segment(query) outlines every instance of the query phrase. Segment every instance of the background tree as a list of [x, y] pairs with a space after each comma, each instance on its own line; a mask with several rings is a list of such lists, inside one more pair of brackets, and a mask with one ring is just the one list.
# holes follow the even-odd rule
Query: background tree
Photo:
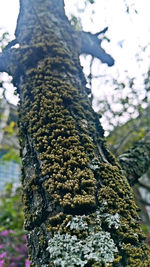
[[[0, 56], [0, 71], [5, 71], [12, 75], [20, 97], [19, 110], [19, 122], [21, 153], [23, 166], [22, 175], [23, 194], [25, 217], [25, 227], [28, 232], [28, 245], [32, 266], [115, 266], [148, 266], [150, 262], [148, 248], [144, 243], [144, 238], [141, 230], [137, 213], [137, 208], [134, 202], [132, 191], [118, 164], [114, 158], [108, 151], [105, 145], [102, 128], [97, 115], [90, 106], [86, 91], [85, 80], [79, 62], [79, 56], [82, 45], [82, 38], [78, 39], [78, 34], [74, 32], [65, 15], [63, 0], [28, 1], [20, 0], [20, 13], [18, 19], [16, 31], [16, 41], [8, 45]], [[16, 43], [20, 44], [18, 49], [10, 46]], [[81, 47], [78, 41], [81, 40]]]

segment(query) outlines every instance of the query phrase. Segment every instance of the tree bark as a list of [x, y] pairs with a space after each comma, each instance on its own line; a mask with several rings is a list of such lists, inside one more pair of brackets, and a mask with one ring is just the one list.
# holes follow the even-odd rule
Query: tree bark
[[134, 144], [130, 149], [124, 152], [118, 157], [119, 163], [120, 163], [122, 168], [126, 173], [127, 178], [131, 186], [139, 181], [137, 180], [148, 171], [150, 164], [150, 136], [149, 132], [146, 136], [139, 141]]
[[80, 44], [76, 35], [65, 15], [63, 0], [20, 0], [20, 12], [17, 23], [16, 38], [19, 44], [19, 48], [10, 48], [8, 53], [12, 53], [9, 71], [13, 76], [13, 80], [20, 97], [19, 110], [19, 123], [22, 165], [22, 175], [23, 197], [25, 217], [25, 228], [27, 232], [29, 253], [32, 266], [108, 266], [150, 266], [149, 248], [144, 243], [144, 238], [141, 230], [136, 206], [133, 197], [132, 191], [117, 162], [106, 148], [103, 136], [103, 130], [99, 122], [99, 118], [90, 105], [86, 92], [86, 84], [79, 61]]

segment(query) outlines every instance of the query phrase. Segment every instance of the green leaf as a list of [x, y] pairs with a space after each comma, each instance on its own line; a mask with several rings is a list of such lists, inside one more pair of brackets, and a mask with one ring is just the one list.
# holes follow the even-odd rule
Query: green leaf
[[19, 155], [18, 152], [17, 152], [12, 148], [10, 149], [9, 150], [5, 155], [3, 155], [1, 159], [4, 161], [9, 161], [7, 162], [11, 161], [14, 161], [19, 164], [21, 164], [21, 160]]

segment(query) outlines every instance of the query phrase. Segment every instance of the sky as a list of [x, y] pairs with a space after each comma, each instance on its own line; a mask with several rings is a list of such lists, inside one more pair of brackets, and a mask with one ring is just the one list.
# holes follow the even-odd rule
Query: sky
[[[112, 55], [115, 60], [115, 65], [109, 68], [106, 64], [102, 64], [97, 60], [94, 61], [94, 65], [91, 73], [96, 76], [102, 76], [98, 79], [93, 79], [92, 84], [92, 89], [95, 97], [92, 105], [97, 112], [99, 109], [99, 100], [103, 100], [105, 96], [110, 99], [110, 96], [116, 92], [112, 92], [112, 79], [115, 79], [119, 82], [123, 82], [127, 83], [127, 77], [131, 78], [136, 77], [135, 82], [135, 86], [140, 96], [144, 86], [143, 82], [145, 73], [147, 73], [148, 68], [150, 65], [150, 46], [148, 47], [150, 43], [150, 21], [149, 16], [150, 4], [150, 0], [127, 0], [129, 1], [121, 0], [96, 0], [94, 5], [87, 5], [85, 14], [81, 13], [82, 23], [84, 31], [98, 32], [108, 26], [109, 28], [105, 35], [110, 39], [110, 42], [104, 41], [102, 43], [103, 48], [110, 54]], [[84, 6], [84, 1], [66, 0], [67, 6], [67, 12], [71, 11], [73, 13], [78, 14], [74, 7], [77, 1], [78, 8], [82, 9]], [[104, 128], [107, 136], [106, 130], [110, 130], [114, 127], [108, 124], [108, 121], [104, 115], [101, 120], [101, 122]], [[81, 63], [84, 67], [84, 71], [88, 77], [89, 71], [89, 65], [86, 58], [85, 60], [82, 56]], [[127, 113], [119, 119], [121, 123], [125, 123], [129, 119], [129, 115]], [[118, 111], [120, 108], [120, 103], [113, 105], [113, 111]], [[129, 4], [129, 13], [125, 12], [127, 8], [126, 4]], [[112, 118], [112, 122], [117, 125], [116, 118]], [[128, 95], [130, 88], [127, 88], [125, 94]], [[133, 112], [132, 117], [136, 117], [137, 113]], [[147, 47], [145, 51], [143, 53], [143, 47]]]
[[[136, 60], [136, 54], [141, 53], [141, 47], [143, 47], [150, 43], [150, 18], [149, 20], [150, 0], [133, 0], [127, 1], [131, 4], [129, 15], [126, 11], [125, 1], [121, 0], [97, 0], [95, 4], [91, 6], [91, 5], [88, 6], [86, 12], [82, 15], [82, 21], [83, 27], [85, 31], [91, 31], [95, 33], [109, 25], [109, 29], [106, 35], [110, 38], [111, 42], [110, 43], [106, 42], [102, 44], [105, 48], [115, 59], [116, 64], [115, 64], [114, 68], [108, 68], [113, 74], [113, 70], [119, 69], [120, 75], [126, 70], [130, 71], [130, 75], [136, 75], [139, 71], [139, 67]], [[75, 2], [78, 2], [78, 5], [81, 9], [84, 1], [66, 0], [67, 6], [68, 6], [67, 11], [72, 10], [74, 11], [73, 7]], [[143, 73], [149, 64], [149, 58], [142, 68]], [[147, 54], [141, 56], [146, 60]], [[92, 14], [93, 8], [94, 10], [94, 14]], [[94, 22], [90, 21], [92, 17], [93, 21]], [[150, 55], [150, 50], [148, 52]], [[137, 11], [138, 13], [134, 12]]]
[[[102, 64], [98, 61], [95, 60], [94, 68], [93, 71], [94, 75], [101, 75], [102, 79], [94, 79], [92, 85], [93, 91], [97, 99], [104, 92], [109, 94], [110, 87], [106, 89], [105, 81], [107, 76], [109, 80], [113, 77], [122, 80], [124, 80], [127, 74], [131, 77], [137, 77], [137, 83], [139, 87], [142, 86], [143, 78], [143, 74], [146, 72], [149, 65], [150, 48], [147, 48], [145, 52], [142, 52], [142, 48], [146, 46], [150, 43], [150, 21], [149, 16], [150, 4], [150, 0], [95, 0], [95, 4], [85, 6], [85, 0], [65, 0], [67, 14], [73, 14], [81, 17], [82, 24], [85, 31], [90, 31], [95, 33], [103, 29], [107, 26], [109, 27], [108, 31], [106, 35], [110, 40], [111, 42], [103, 41], [102, 45], [108, 53], [112, 55], [115, 60], [115, 65], [110, 68], [106, 64]], [[19, 10], [19, 0], [0, 0], [0, 28], [10, 33], [13, 40], [13, 35], [15, 30], [17, 18]], [[88, 75], [89, 71], [89, 61], [82, 56], [81, 62], [84, 68], [85, 73]], [[10, 101], [17, 102], [11, 93], [13, 90], [11, 89], [8, 95]], [[126, 3], [129, 3], [130, 9], [128, 14], [126, 11]], [[85, 8], [85, 12], [82, 11]], [[7, 82], [7, 76], [5, 78]]]

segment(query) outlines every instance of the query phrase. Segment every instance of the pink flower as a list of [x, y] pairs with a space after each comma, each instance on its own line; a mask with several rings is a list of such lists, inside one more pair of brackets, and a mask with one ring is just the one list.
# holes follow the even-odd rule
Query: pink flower
[[22, 236], [23, 240], [23, 241], [27, 242], [27, 238], [26, 235], [24, 235]]
[[4, 237], [7, 237], [9, 233], [9, 231], [7, 230], [5, 230], [1, 232], [0, 231], [0, 235]]
[[0, 267], [3, 267], [4, 261], [4, 259], [0, 260]]
[[0, 231], [0, 235], [4, 237], [7, 237], [9, 233], [10, 234], [13, 234], [15, 232], [12, 230], [5, 230], [1, 232]]
[[9, 233], [13, 234], [15, 232], [12, 230], [8, 230]]
[[4, 245], [2, 244], [0, 244], [0, 249], [2, 249]]
[[6, 252], [4, 252], [0, 254], [0, 259], [2, 259], [6, 256]]
[[30, 267], [30, 261], [27, 259], [25, 262], [25, 267]]

